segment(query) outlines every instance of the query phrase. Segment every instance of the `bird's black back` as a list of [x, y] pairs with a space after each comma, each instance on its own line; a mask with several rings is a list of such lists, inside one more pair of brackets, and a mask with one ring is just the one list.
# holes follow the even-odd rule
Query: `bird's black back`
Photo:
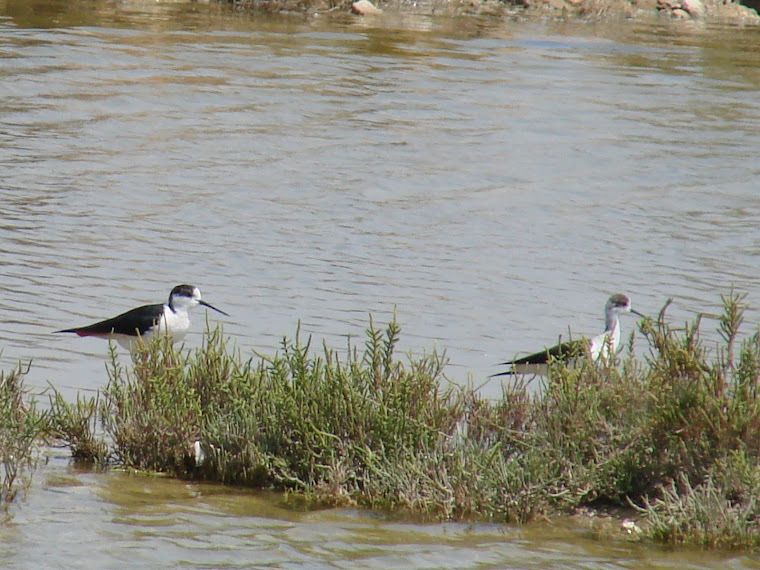
[[584, 340], [573, 340], [564, 342], [539, 352], [511, 361], [500, 363], [504, 365], [517, 364], [543, 364], [548, 363], [551, 359], [564, 360], [568, 360], [579, 357], [588, 351], [588, 341]]
[[138, 307], [125, 312], [115, 317], [98, 322], [87, 326], [59, 331], [58, 332], [88, 333], [94, 335], [120, 334], [131, 336], [143, 335], [156, 325], [163, 315], [164, 309], [164, 304], [155, 304]]
[[[567, 362], [584, 355], [588, 353], [589, 349], [589, 343], [586, 339], [567, 341], [533, 354], [510, 361], [500, 363], [500, 365], [511, 367], [505, 371], [491, 375], [490, 377], [495, 377], [515, 374], [526, 373], [516, 368], [522, 366], [537, 366], [546, 365], [552, 360], [562, 360]], [[529, 373], [536, 373], [534, 369], [529, 369]]]

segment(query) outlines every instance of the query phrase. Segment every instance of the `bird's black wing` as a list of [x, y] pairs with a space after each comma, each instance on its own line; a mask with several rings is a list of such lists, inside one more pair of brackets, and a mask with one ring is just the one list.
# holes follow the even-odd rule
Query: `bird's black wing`
[[100, 335], [119, 334], [133, 336], [137, 334], [142, 335], [151, 329], [159, 320], [163, 314], [164, 308], [163, 304], [156, 304], [154, 305], [147, 305], [132, 309], [115, 317], [98, 322], [87, 326], [57, 331], [55, 332], [65, 333], [69, 332], [79, 334], [80, 336], [93, 335], [91, 336]]
[[559, 360], [568, 361], [588, 353], [589, 347], [588, 341], [584, 339], [567, 341], [530, 355], [513, 360], [500, 363], [500, 365], [511, 367], [507, 370], [493, 375], [491, 377], [514, 374], [519, 372], [515, 370], [515, 366], [526, 365], [538, 365], [547, 364], [552, 360]]

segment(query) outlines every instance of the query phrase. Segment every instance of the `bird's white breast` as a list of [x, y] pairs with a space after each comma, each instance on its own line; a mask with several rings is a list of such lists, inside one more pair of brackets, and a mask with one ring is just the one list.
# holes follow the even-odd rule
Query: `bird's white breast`
[[620, 328], [617, 323], [611, 331], [607, 331], [590, 339], [589, 344], [589, 352], [592, 359], [597, 361], [600, 357], [607, 358], [612, 354], [615, 354], [620, 341]]
[[158, 331], [161, 333], [169, 333], [174, 343], [184, 338], [190, 327], [190, 320], [187, 310], [178, 309], [173, 312], [168, 306], [164, 306], [164, 313], [158, 324]]

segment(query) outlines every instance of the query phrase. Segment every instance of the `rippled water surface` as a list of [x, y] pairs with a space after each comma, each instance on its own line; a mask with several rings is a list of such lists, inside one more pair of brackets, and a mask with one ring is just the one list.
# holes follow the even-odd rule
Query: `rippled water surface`
[[[140, 304], [164, 301], [173, 285], [186, 282], [200, 286], [206, 300], [232, 314], [223, 327], [243, 351], [271, 352], [298, 327], [338, 348], [364, 331], [370, 313], [383, 322], [396, 310], [407, 350], [446, 349], [450, 380], [481, 384], [500, 359], [550, 343], [559, 334], [600, 332], [604, 300], [612, 292], [628, 292], [639, 312], [654, 313], [672, 296], [675, 322], [691, 319], [695, 311], [714, 312], [732, 284], [754, 307], [747, 319], [750, 331], [758, 324], [760, 248], [760, 31], [629, 22], [618, 25], [493, 22], [389, 16], [370, 24], [344, 18], [288, 19], [259, 18], [199, 4], [0, 1], [0, 365], [33, 359], [28, 385], [39, 390], [50, 382], [69, 396], [104, 386], [105, 342], [51, 334], [51, 330], [90, 323]], [[507, 529], [498, 526], [412, 525], [347, 511], [299, 514], [280, 505], [280, 498], [148, 478], [77, 473], [57, 456], [38, 472], [28, 500], [0, 533], [0, 553], [14, 565], [107, 566], [125, 564], [346, 566], [632, 566], [638, 563], [749, 566], [759, 561], [598, 542], [574, 529]], [[205, 316], [197, 310], [187, 345], [198, 345]], [[498, 396], [500, 386], [492, 380], [483, 393]]]

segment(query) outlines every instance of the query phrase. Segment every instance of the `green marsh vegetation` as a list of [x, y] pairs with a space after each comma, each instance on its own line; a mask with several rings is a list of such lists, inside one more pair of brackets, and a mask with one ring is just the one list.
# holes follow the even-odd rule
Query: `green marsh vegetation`
[[29, 398], [23, 384], [23, 378], [28, 369], [20, 365], [8, 372], [0, 371], [0, 520], [7, 519], [10, 506], [16, 498], [28, 488], [39, 458], [38, 445], [45, 437], [48, 432], [47, 425], [47, 413], [39, 411], [34, 400]]
[[[429, 519], [482, 520], [517, 523], [589, 509], [623, 509], [636, 519], [641, 539], [724, 548], [760, 547], [760, 452], [758, 380], [760, 376], [760, 341], [757, 331], [739, 341], [744, 312], [743, 298], [732, 293], [722, 298], [723, 312], [719, 319], [720, 346], [708, 351], [700, 338], [701, 318], [678, 329], [667, 323], [667, 303], [656, 319], [642, 321], [623, 354], [603, 364], [586, 362], [572, 369], [555, 362], [537, 387], [520, 377], [504, 383], [501, 398], [484, 400], [472, 387], [455, 386], [444, 377], [445, 356], [434, 351], [420, 356], [396, 354], [400, 330], [395, 320], [378, 329], [371, 320], [363, 344], [338, 351], [326, 346], [313, 348], [297, 334], [293, 340], [284, 339], [279, 354], [246, 359], [228, 345], [220, 331], [206, 332], [203, 346], [192, 352], [175, 350], [166, 340], [157, 339], [138, 350], [124, 367], [112, 351], [108, 383], [98, 397], [67, 404], [56, 392], [52, 396], [52, 426], [78, 459], [192, 479], [287, 491], [289, 500], [311, 506], [356, 506], [404, 513]], [[641, 356], [633, 358], [634, 342]]]

